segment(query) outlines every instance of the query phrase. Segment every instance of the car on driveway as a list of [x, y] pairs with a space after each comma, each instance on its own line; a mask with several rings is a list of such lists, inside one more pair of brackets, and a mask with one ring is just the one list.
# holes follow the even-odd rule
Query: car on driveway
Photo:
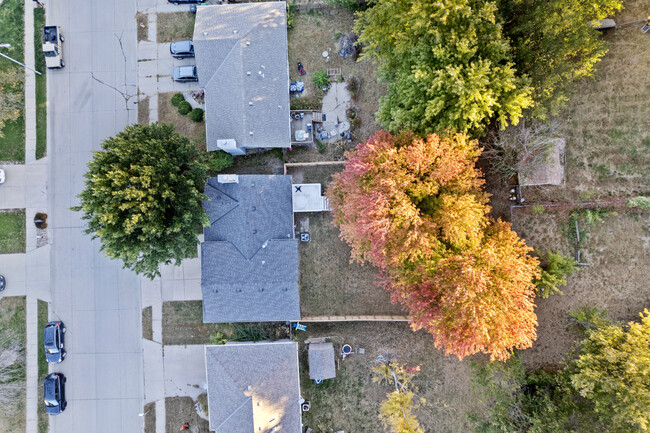
[[45, 377], [43, 385], [44, 397], [44, 401], [46, 408], [46, 413], [53, 415], [57, 415], [64, 411], [67, 405], [65, 397], [65, 387], [66, 377], [61, 373], [52, 373]]
[[5, 171], [2, 169], [0, 169], [0, 184], [3, 184], [5, 181]]
[[172, 71], [172, 79], [177, 82], [193, 82], [198, 81], [198, 77], [197, 70], [196, 66], [183, 66], [175, 67]]
[[66, 355], [66, 351], [64, 349], [64, 335], [66, 331], [64, 324], [60, 321], [53, 321], [48, 323], [47, 323], [44, 329], [44, 348], [46, 359], [48, 363], [58, 363], [62, 362]]
[[2, 275], [0, 275], [0, 291], [3, 291], [5, 289], [6, 283], [5, 277]]
[[172, 3], [176, 5], [183, 4], [199, 4], [204, 2], [207, 0], [168, 0], [170, 4], [171, 3]]
[[194, 47], [192, 40], [187, 40], [183, 41], [172, 42], [170, 45], [170, 52], [173, 57], [177, 59], [191, 58], [195, 57]]

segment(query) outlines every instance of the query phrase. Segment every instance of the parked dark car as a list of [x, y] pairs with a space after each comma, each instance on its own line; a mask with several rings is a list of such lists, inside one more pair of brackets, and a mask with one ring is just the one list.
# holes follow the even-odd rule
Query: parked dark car
[[47, 362], [52, 363], [58, 363], [62, 362], [66, 355], [66, 351], [64, 349], [64, 335], [66, 331], [64, 324], [60, 321], [48, 322], [44, 329], [44, 349]]
[[4, 276], [0, 275], [0, 291], [3, 291], [5, 289], [6, 281]]
[[194, 47], [192, 40], [187, 40], [183, 41], [173, 42], [170, 45], [170, 52], [173, 57], [178, 59], [191, 58], [195, 57]]
[[67, 405], [65, 397], [65, 387], [66, 377], [61, 373], [52, 373], [45, 377], [43, 385], [44, 387], [44, 401], [46, 408], [46, 412], [51, 415], [59, 414], [64, 411]]
[[172, 79], [177, 82], [191, 82], [198, 81], [197, 69], [196, 66], [181, 66], [175, 67], [172, 71]]
[[183, 4], [199, 4], [204, 2], [207, 0], [168, 0], [170, 4], [171, 3], [172, 3], [176, 5]]

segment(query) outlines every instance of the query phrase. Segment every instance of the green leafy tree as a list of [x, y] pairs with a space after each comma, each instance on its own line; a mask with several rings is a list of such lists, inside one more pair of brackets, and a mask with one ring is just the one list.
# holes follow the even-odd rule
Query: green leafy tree
[[508, 40], [503, 37], [495, 2], [483, 0], [405, 0], [396, 2], [392, 0], [376, 0], [371, 8], [360, 14], [354, 29], [360, 34], [359, 43], [365, 45], [361, 59], [374, 58], [379, 61], [380, 77], [388, 82], [388, 93], [381, 98], [377, 117], [380, 124], [391, 132], [407, 129], [423, 134], [435, 132], [442, 133], [446, 129], [465, 132], [479, 132], [492, 120], [498, 120], [502, 127], [517, 123], [525, 109], [533, 104], [526, 78], [517, 78]]
[[626, 328], [615, 324], [605, 325], [589, 331], [587, 337], [582, 343], [578, 359], [573, 362], [570, 380], [571, 386], [583, 397], [592, 403], [599, 418], [612, 424], [612, 431], [637, 431], [646, 432], [650, 431], [650, 311], [646, 309], [640, 314], [641, 322], [629, 322]]
[[88, 221], [87, 233], [101, 240], [101, 249], [108, 257], [122, 260], [125, 266], [152, 279], [159, 274], [158, 265], [174, 262], [179, 265], [182, 259], [196, 256], [198, 239], [196, 233], [196, 228], [209, 224], [201, 202], [207, 198], [203, 193], [206, 176], [206, 166], [199, 161], [199, 152], [190, 140], [177, 134], [171, 124], [130, 125], [122, 132], [105, 140], [102, 145], [102, 150], [94, 152], [94, 157], [88, 164], [85, 187], [79, 196], [81, 203], [72, 209], [83, 213], [83, 219]]
[[553, 293], [563, 294], [558, 288], [567, 284], [567, 278], [579, 270], [577, 261], [570, 257], [548, 251], [546, 257], [542, 257], [541, 268], [541, 276], [534, 281], [537, 288], [537, 295], [542, 298], [547, 298]]
[[608, 46], [600, 37], [600, 33], [589, 23], [608, 17], [622, 8], [622, 0], [499, 0], [499, 9], [505, 20], [505, 34], [513, 41], [514, 57], [519, 72], [530, 77], [533, 89], [533, 98], [536, 104], [533, 114], [544, 119], [548, 113], [554, 114], [566, 103], [571, 84], [581, 78], [591, 76], [594, 72], [595, 66], [607, 52]]

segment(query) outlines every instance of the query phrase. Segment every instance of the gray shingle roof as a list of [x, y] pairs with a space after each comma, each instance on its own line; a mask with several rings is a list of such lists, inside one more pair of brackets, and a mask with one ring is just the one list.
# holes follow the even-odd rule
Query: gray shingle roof
[[298, 277], [298, 262], [297, 241], [293, 236], [293, 217], [291, 201], [291, 176], [240, 175], [237, 183], [218, 183], [216, 178], [209, 178], [204, 192], [211, 200], [203, 203], [212, 225], [204, 229], [205, 241], [201, 246], [202, 284], [204, 323], [217, 323], [300, 320]]
[[193, 41], [195, 46], [196, 61], [200, 86], [205, 88], [206, 118], [206, 136], [208, 149], [216, 148], [216, 140], [235, 139], [238, 147], [247, 148], [289, 147], [291, 139], [289, 107], [289, 75], [288, 70], [286, 18], [286, 3], [282, 1], [239, 4], [204, 6], [197, 9]]
[[301, 416], [299, 403], [300, 393], [298, 367], [298, 347], [296, 342], [275, 342], [273, 343], [237, 343], [218, 346], [205, 346], [206, 368], [210, 429], [218, 433], [251, 433], [256, 432], [301, 433]]
[[319, 380], [334, 378], [336, 377], [334, 348], [332, 343], [310, 343], [308, 350], [309, 373], [310, 379]]

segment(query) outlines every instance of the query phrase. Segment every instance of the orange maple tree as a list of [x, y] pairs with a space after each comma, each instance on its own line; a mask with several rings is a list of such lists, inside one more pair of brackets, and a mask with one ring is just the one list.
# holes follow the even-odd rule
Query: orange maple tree
[[328, 192], [335, 222], [340, 228], [340, 237], [350, 245], [352, 258], [362, 263], [367, 262], [379, 267], [386, 278], [385, 285], [391, 292], [393, 301], [402, 303], [408, 311], [414, 329], [426, 329], [434, 336], [436, 346], [460, 358], [479, 352], [489, 353], [495, 359], [507, 359], [513, 349], [530, 347], [535, 338], [534, 288], [533, 279], [539, 276], [539, 261], [529, 254], [531, 250], [510, 228], [509, 224], [489, 217], [488, 195], [483, 189], [484, 179], [475, 165], [481, 149], [464, 134], [431, 135], [424, 139], [407, 132], [396, 136], [381, 130], [347, 155], [346, 169], [336, 175]]

